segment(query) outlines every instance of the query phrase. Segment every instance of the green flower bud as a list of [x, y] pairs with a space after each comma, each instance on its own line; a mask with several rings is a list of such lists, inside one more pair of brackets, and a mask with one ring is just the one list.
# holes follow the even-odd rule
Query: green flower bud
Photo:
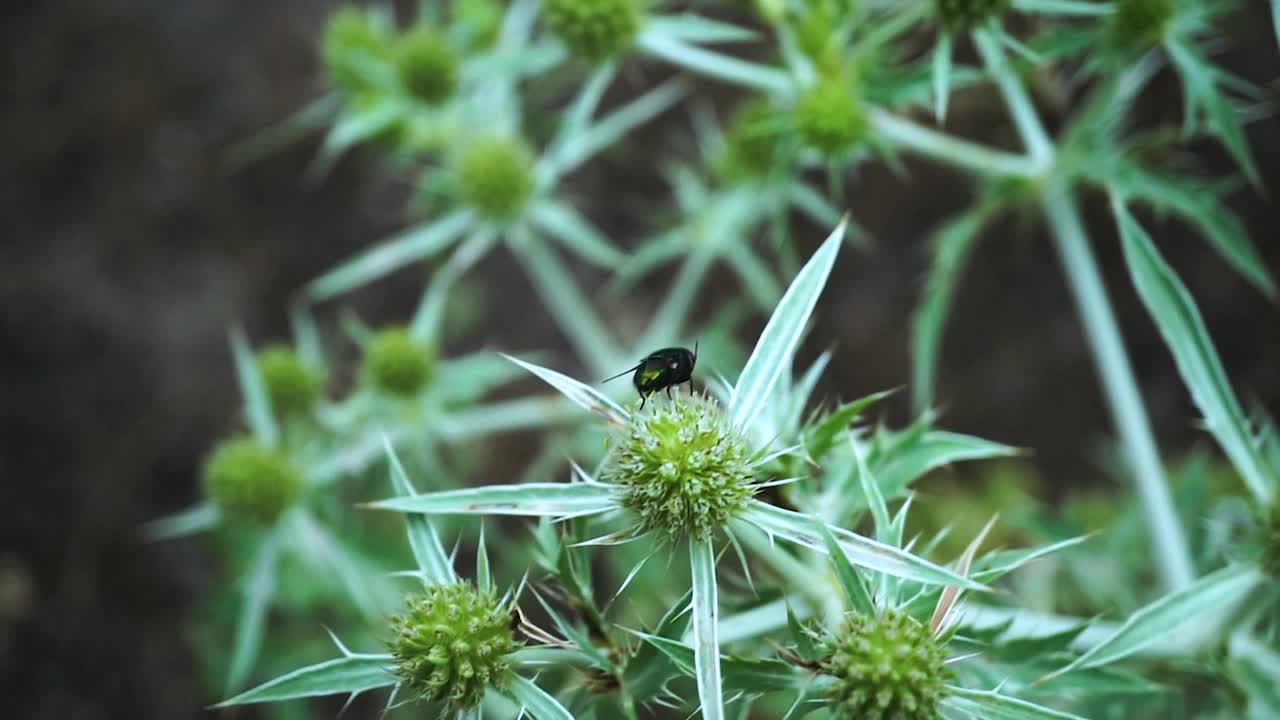
[[408, 31], [400, 37], [396, 47], [396, 66], [401, 83], [414, 96], [428, 103], [439, 103], [449, 98], [455, 91], [457, 82], [458, 60], [453, 50], [437, 31], [430, 27], [420, 26]]
[[713, 400], [702, 395], [680, 396], [672, 401], [650, 401], [645, 409], [634, 413], [627, 425], [614, 437], [601, 472], [602, 479], [624, 488], [622, 504], [637, 516], [641, 528], [673, 541], [686, 536], [705, 541], [742, 511], [754, 492], [751, 456], [744, 438], [733, 428], [723, 409]]
[[511, 667], [509, 656], [517, 647], [511, 628], [510, 610], [502, 605], [494, 593], [479, 591], [468, 583], [457, 582], [447, 585], [429, 585], [422, 593], [407, 596], [405, 612], [390, 619], [393, 636], [386, 646], [394, 658], [396, 673], [406, 687], [416, 692], [425, 700], [445, 703], [450, 709], [469, 709], [479, 705], [487, 687], [503, 687]]
[[395, 327], [381, 330], [368, 340], [364, 347], [362, 371], [368, 383], [377, 390], [399, 396], [410, 396], [415, 394], [429, 382], [434, 366], [434, 354], [431, 348], [414, 340], [404, 328]]
[[370, 84], [363, 66], [376, 59], [386, 57], [390, 48], [390, 39], [372, 21], [369, 15], [360, 9], [353, 7], [343, 7], [331, 16], [324, 32], [321, 48], [324, 65], [331, 82], [338, 88], [353, 93], [369, 89]]
[[778, 161], [781, 121], [765, 99], [753, 98], [742, 103], [735, 109], [725, 133], [724, 145], [715, 163], [717, 174], [728, 180], [746, 180], [757, 179], [768, 175]]
[[820, 671], [836, 679], [829, 687], [828, 696], [835, 717], [862, 720], [933, 720], [940, 717], [938, 706], [950, 675], [945, 666], [946, 652], [924, 624], [903, 613], [889, 609], [879, 616], [849, 614], [840, 628], [820, 644]]
[[229, 518], [250, 520], [263, 524], [270, 524], [299, 497], [302, 489], [302, 477], [282, 452], [262, 446], [250, 437], [228, 439], [219, 445], [205, 462], [203, 474], [206, 494]]
[[464, 148], [458, 158], [456, 173], [462, 200], [488, 218], [498, 220], [507, 220], [517, 215], [524, 205], [533, 188], [533, 153], [525, 143], [519, 139], [494, 137], [473, 141]]
[[1174, 0], [1116, 0], [1113, 4], [1114, 11], [1109, 19], [1108, 32], [1113, 43], [1119, 47], [1145, 50], [1160, 43], [1163, 39], [1167, 28], [1175, 13]]
[[573, 54], [594, 61], [603, 61], [618, 54], [629, 47], [640, 27], [641, 9], [638, 0], [544, 0], [542, 6], [542, 18], [548, 29], [565, 43]]
[[1010, 4], [1010, 0], [934, 0], [935, 15], [944, 29], [951, 31], [965, 29], [999, 16], [1007, 10]]
[[834, 157], [864, 141], [868, 135], [868, 121], [859, 100], [852, 94], [847, 83], [837, 78], [824, 78], [801, 98], [795, 110], [795, 127], [804, 143], [819, 150], [828, 157]]
[[321, 395], [322, 383], [318, 373], [303, 362], [293, 350], [284, 346], [271, 346], [259, 353], [255, 359], [275, 416], [282, 417], [305, 413], [313, 407]]

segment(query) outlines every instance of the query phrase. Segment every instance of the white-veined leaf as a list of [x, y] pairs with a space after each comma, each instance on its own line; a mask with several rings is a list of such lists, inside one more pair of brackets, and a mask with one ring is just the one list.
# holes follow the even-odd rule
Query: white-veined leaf
[[253, 353], [241, 327], [234, 327], [229, 334], [234, 364], [244, 406], [246, 421], [255, 439], [266, 447], [274, 447], [278, 439], [278, 429], [267, 392]]
[[724, 720], [720, 666], [718, 628], [718, 598], [715, 571], [715, 553], [713, 545], [708, 541], [690, 540], [689, 546], [692, 580], [692, 623], [696, 678], [703, 720]]
[[507, 359], [541, 378], [572, 401], [587, 410], [603, 418], [611, 424], [621, 428], [629, 418], [629, 413], [600, 392], [588, 385], [555, 371], [503, 354]]
[[354, 693], [394, 685], [399, 681], [390, 669], [394, 659], [389, 655], [351, 655], [298, 669], [224, 701], [214, 707], [223, 707], [339, 694]]
[[407, 497], [392, 498], [367, 504], [366, 507], [410, 513], [568, 517], [594, 514], [618, 508], [620, 490], [614, 486], [598, 483], [575, 482], [571, 483], [530, 483], [515, 485], [494, 485], [425, 493]]
[[[408, 537], [413, 555], [424, 577], [437, 584], [446, 584], [457, 580], [457, 575], [444, 550], [438, 535], [430, 521], [424, 516], [416, 514], [406, 514], [405, 519]], [[389, 439], [384, 434], [383, 441], [389, 467], [394, 492], [401, 497], [411, 497], [417, 494]]]
[[946, 697], [942, 700], [942, 704], [969, 714], [973, 717], [988, 720], [1086, 720], [1080, 716], [1052, 709], [1030, 702], [992, 691], [981, 691], [948, 685]]
[[513, 673], [505, 689], [507, 694], [518, 703], [536, 720], [574, 720], [573, 715], [557, 700], [530, 680]]

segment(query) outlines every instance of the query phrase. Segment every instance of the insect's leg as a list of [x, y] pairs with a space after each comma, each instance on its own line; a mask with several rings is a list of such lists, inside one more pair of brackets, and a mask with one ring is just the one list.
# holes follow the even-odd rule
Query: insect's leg
[[672, 399], [671, 390], [671, 385], [666, 386], [666, 395], [667, 393], [669, 399]]
[[647, 395], [643, 393], [641, 393], [642, 403], [640, 410], [642, 411], [644, 408], [645, 404], [647, 400]]

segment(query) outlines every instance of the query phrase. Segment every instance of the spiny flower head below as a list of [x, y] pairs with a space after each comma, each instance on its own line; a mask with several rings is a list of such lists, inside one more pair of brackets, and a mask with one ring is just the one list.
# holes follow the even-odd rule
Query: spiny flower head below
[[643, 531], [653, 531], [670, 541], [686, 537], [704, 541], [744, 510], [755, 490], [752, 458], [744, 437], [733, 427], [720, 404], [704, 395], [677, 395], [674, 400], [650, 402], [646, 408], [633, 414], [629, 422], [613, 439], [600, 476], [604, 480], [624, 487], [622, 504], [635, 514]]
[[406, 598], [404, 612], [391, 618], [390, 624], [393, 635], [387, 646], [394, 659], [395, 672], [405, 686], [427, 701], [444, 703], [452, 709], [469, 709], [479, 705], [487, 688], [504, 686], [511, 670], [510, 654], [518, 648], [511, 627], [510, 609], [502, 604], [493, 592], [481, 592], [469, 583], [455, 582], [450, 584], [432, 585]]
[[940, 717], [938, 706], [950, 675], [945, 666], [946, 651], [926, 625], [906, 614], [895, 610], [886, 610], [875, 616], [849, 613], [840, 627], [821, 643], [820, 672], [835, 679], [826, 691], [835, 717], [850, 720], [935, 720]]

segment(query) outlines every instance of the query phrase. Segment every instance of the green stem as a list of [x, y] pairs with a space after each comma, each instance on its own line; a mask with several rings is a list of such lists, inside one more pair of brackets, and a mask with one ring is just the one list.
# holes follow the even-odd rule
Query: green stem
[[[1195, 574], [1185, 534], [1173, 502], [1147, 414], [1137, 390], [1138, 386], [1082, 221], [1068, 185], [1061, 179], [1050, 179], [1043, 188], [1042, 203], [1098, 371], [1104, 394], [1122, 443], [1144, 513], [1159, 573], [1168, 589], [1178, 589], [1193, 583]], [[1056, 151], [1021, 81], [1006, 60], [997, 40], [984, 30], [973, 33], [976, 46], [1003, 97], [1021, 137], [1033, 159], [1047, 169], [1052, 163]]]
[[1137, 391], [1138, 386], [1079, 214], [1068, 188], [1060, 181], [1047, 187], [1042, 201], [1052, 229], [1058, 254], [1062, 263], [1080, 315], [1113, 419], [1123, 443], [1146, 518], [1154, 553], [1164, 582], [1172, 590], [1190, 585], [1195, 576], [1184, 532], [1173, 503], [1145, 408]]
[[1040, 174], [1042, 166], [1028, 157], [991, 149], [979, 144], [957, 138], [908, 121], [883, 110], [870, 109], [868, 118], [876, 135], [892, 144], [942, 162], [984, 175], [1024, 177], [1034, 177]]

